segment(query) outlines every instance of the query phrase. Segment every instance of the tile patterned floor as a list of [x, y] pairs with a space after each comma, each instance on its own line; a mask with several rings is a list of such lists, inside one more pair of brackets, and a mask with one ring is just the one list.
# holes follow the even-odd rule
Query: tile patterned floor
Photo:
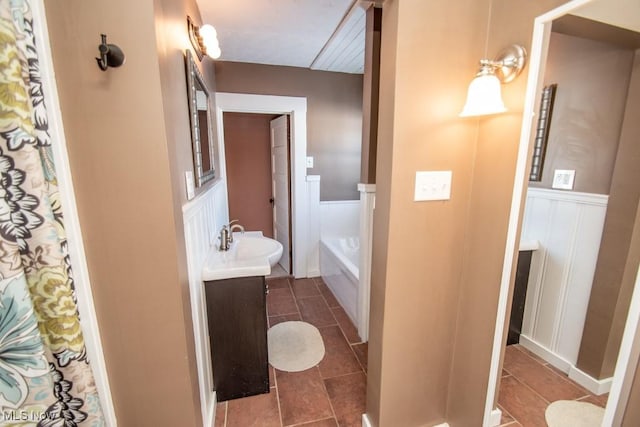
[[303, 320], [317, 327], [323, 338], [326, 353], [322, 361], [316, 366], [303, 372], [291, 373], [270, 368], [271, 393], [219, 403], [217, 407], [215, 427], [285, 427], [289, 426], [320, 427], [361, 427], [361, 414], [365, 412], [367, 348], [367, 343], [361, 343], [355, 327], [321, 278], [308, 279], [268, 278], [267, 310], [269, 325], [292, 320]]
[[503, 413], [501, 426], [518, 427], [547, 427], [544, 414], [547, 406], [552, 402], [558, 400], [577, 400], [589, 402], [605, 408], [608, 395], [596, 396], [572, 381], [564, 374], [520, 345], [511, 345], [506, 349], [498, 401], [498, 405]]

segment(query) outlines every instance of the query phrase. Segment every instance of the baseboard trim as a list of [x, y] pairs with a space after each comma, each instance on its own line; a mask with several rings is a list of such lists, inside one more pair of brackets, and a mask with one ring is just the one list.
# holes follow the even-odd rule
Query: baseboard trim
[[520, 335], [520, 345], [529, 350], [555, 367], [566, 373], [569, 378], [582, 386], [595, 395], [601, 395], [610, 392], [613, 379], [612, 377], [601, 380], [596, 379], [579, 369], [570, 362], [552, 352], [524, 335]]
[[[362, 415], [362, 427], [373, 427], [373, 425], [370, 420], [367, 414], [366, 413]], [[434, 427], [450, 427], [448, 423], [445, 423], [447, 422], [436, 425], [432, 426]], [[492, 416], [493, 418], [493, 414], [492, 412]]]
[[490, 418], [490, 426], [492, 427], [496, 427], [501, 425], [502, 421], [502, 413], [501, 409], [497, 408], [496, 408], [492, 410]]
[[569, 372], [569, 378], [582, 386], [588, 390], [596, 395], [601, 395], [609, 392], [610, 391], [613, 379], [612, 377], [600, 380], [596, 379], [574, 366], [572, 366]]
[[308, 271], [307, 276], [309, 278], [319, 277], [321, 276], [321, 272], [320, 269], [314, 269]]
[[529, 350], [555, 367], [559, 369], [563, 372], [568, 374], [572, 366], [572, 363], [561, 357], [552, 352], [543, 346], [532, 340], [524, 335], [520, 335], [520, 339], [519, 344], [523, 347]]

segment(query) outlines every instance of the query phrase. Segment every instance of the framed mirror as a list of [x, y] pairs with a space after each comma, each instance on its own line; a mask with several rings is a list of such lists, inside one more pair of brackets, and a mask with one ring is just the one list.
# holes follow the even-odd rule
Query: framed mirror
[[202, 76], [194, 60], [190, 50], [186, 49], [186, 54], [187, 88], [190, 120], [195, 182], [198, 187], [215, 177], [214, 135], [209, 92]]

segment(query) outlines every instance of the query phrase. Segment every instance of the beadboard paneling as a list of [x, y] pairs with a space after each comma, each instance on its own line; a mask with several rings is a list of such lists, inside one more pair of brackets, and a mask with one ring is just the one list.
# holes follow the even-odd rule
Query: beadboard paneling
[[[533, 254], [523, 322], [523, 336], [572, 365], [576, 362], [597, 259], [607, 206], [608, 196], [603, 195], [529, 188], [527, 196], [521, 239], [540, 241], [540, 249]], [[567, 366], [557, 366], [566, 370]]]

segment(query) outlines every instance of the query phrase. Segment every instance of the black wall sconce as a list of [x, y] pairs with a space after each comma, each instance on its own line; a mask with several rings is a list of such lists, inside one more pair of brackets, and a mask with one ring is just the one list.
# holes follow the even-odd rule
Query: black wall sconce
[[101, 43], [99, 46], [100, 57], [95, 58], [97, 62], [99, 67], [102, 71], [106, 71], [110, 67], [118, 67], [124, 64], [126, 58], [122, 50], [116, 45], [107, 43], [107, 37], [105, 34], [101, 34]]

